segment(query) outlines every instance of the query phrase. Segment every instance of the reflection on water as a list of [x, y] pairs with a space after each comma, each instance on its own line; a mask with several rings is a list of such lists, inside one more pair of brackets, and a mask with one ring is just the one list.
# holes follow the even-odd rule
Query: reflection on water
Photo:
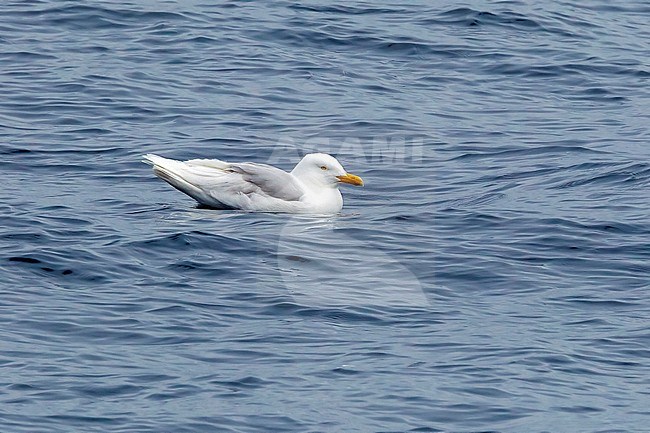
[[385, 252], [370, 246], [367, 241], [353, 237], [345, 231], [336, 229], [338, 219], [332, 218], [317, 220], [302, 217], [292, 217], [281, 231], [278, 243], [278, 266], [285, 285], [297, 302], [305, 305], [322, 307], [345, 306], [427, 307], [429, 303], [419, 280], [408, 268]]

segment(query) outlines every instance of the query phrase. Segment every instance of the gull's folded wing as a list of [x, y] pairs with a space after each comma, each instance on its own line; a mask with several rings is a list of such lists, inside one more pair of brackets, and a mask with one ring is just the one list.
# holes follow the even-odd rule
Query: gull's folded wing
[[291, 174], [269, 165], [252, 163], [230, 163], [214, 159], [195, 159], [183, 162], [149, 154], [144, 156], [145, 161], [153, 165], [155, 174], [176, 188], [192, 197], [200, 203], [213, 207], [252, 210], [261, 208], [285, 211], [296, 205], [305, 192], [301, 184]]
[[252, 163], [238, 163], [236, 164], [230, 164], [230, 169], [234, 172], [240, 174], [243, 180], [257, 186], [261, 192], [270, 197], [286, 201], [298, 201], [303, 196], [305, 192], [303, 188], [294, 176], [282, 170], [272, 166], [264, 164]]

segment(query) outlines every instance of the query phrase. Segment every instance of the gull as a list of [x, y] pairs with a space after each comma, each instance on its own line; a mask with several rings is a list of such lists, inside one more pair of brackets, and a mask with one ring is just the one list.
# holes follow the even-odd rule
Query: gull
[[322, 153], [306, 154], [290, 173], [270, 165], [249, 162], [231, 163], [215, 159], [196, 159], [181, 161], [166, 158], [152, 154], [146, 154], [143, 161], [153, 166], [154, 173], [177, 189], [193, 198], [202, 205], [219, 209], [235, 209], [254, 212], [291, 213], [302, 214], [336, 214], [342, 209], [343, 199], [338, 188], [341, 183], [363, 186], [361, 177], [346, 172], [340, 163], [330, 155]]

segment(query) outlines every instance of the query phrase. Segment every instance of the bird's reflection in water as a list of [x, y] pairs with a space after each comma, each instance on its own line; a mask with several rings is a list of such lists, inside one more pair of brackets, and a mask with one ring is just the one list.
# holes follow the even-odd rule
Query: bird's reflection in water
[[346, 217], [318, 217], [297, 216], [291, 218], [280, 233], [278, 248], [278, 266], [284, 283], [295, 300], [301, 304], [322, 307], [361, 306], [377, 306], [426, 307], [430, 305], [419, 280], [407, 267], [389, 254], [368, 242], [353, 236], [346, 227]]

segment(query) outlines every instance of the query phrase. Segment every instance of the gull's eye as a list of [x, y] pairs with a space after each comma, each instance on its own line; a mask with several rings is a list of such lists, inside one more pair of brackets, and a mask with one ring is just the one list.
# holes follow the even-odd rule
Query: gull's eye
[[327, 166], [324, 165], [320, 167], [322, 171], [323, 169], [324, 171], [328, 169]]

